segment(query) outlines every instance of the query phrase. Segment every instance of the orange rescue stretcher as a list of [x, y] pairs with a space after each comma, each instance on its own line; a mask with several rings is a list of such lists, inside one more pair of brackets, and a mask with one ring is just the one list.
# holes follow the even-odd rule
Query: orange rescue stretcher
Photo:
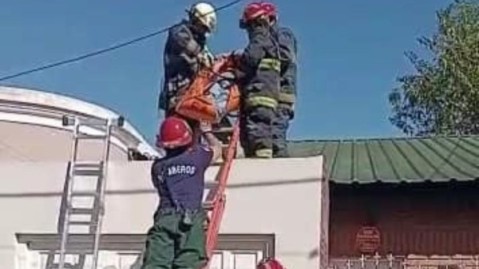
[[[228, 56], [217, 59], [214, 63], [213, 66], [209, 68], [205, 67], [200, 70], [193, 81], [178, 102], [175, 108], [176, 113], [193, 120], [204, 121], [212, 123], [218, 123], [225, 114], [220, 113], [220, 111], [211, 92], [212, 87], [224, 78], [223, 74], [233, 71], [237, 65], [234, 56]], [[222, 89], [227, 91], [227, 96], [225, 109], [225, 113], [228, 114], [239, 110], [240, 97], [240, 93], [238, 85], [232, 81], [226, 89]]]

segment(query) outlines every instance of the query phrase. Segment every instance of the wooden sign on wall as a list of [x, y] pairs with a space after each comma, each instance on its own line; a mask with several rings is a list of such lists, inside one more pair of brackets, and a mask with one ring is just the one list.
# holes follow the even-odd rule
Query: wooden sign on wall
[[372, 254], [376, 252], [379, 248], [381, 241], [381, 237], [380, 232], [378, 228], [373, 226], [363, 226], [365, 227], [361, 227], [356, 235], [356, 249], [360, 252], [366, 254]]

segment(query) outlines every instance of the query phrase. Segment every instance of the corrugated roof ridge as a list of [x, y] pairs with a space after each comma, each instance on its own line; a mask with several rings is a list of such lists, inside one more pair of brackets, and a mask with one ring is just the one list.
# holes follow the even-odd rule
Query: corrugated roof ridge
[[387, 141], [396, 140], [394, 141], [403, 140], [418, 140], [440, 138], [472, 138], [479, 139], [479, 135], [432, 135], [428, 136], [411, 136], [399, 137], [401, 136], [393, 137], [381, 137], [361, 138], [357, 138], [323, 139], [300, 139], [288, 140], [289, 143], [322, 143], [341, 142], [339, 143], [345, 142], [349, 143], [354, 142], [383, 141]]

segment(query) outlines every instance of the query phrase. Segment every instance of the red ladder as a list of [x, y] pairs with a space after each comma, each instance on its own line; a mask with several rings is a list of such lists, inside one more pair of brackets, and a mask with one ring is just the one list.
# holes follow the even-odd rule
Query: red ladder
[[[236, 155], [237, 146], [239, 138], [239, 127], [237, 121], [232, 128], [232, 133], [224, 143], [226, 152], [223, 155], [223, 161], [219, 169], [214, 185], [209, 192], [203, 207], [209, 212], [209, 221], [207, 226], [206, 243], [206, 249], [208, 261], [204, 268], [208, 268], [210, 262], [217, 243], [220, 226], [225, 207], [226, 199], [225, 190], [233, 161]], [[224, 132], [231, 133], [231, 132], [226, 131]]]

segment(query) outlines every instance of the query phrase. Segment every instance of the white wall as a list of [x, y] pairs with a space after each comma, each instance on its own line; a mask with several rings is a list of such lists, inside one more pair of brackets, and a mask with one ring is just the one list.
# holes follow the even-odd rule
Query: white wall
[[[290, 268], [319, 268], [319, 257], [309, 258], [309, 255], [317, 249], [319, 240], [320, 206], [320, 185], [322, 161], [321, 157], [300, 159], [248, 160], [237, 160], [233, 167], [228, 189], [226, 210], [221, 229], [221, 233], [276, 233], [276, 255]], [[1, 162], [0, 211], [3, 215], [0, 224], [0, 268], [15, 268], [15, 233], [55, 233], [58, 212], [66, 168], [65, 164], [53, 162]], [[106, 214], [103, 229], [104, 233], [145, 233], [152, 221], [152, 214], [156, 207], [158, 199], [150, 183], [150, 162], [111, 163], [109, 172], [108, 191], [106, 201]], [[215, 175], [217, 168], [208, 169], [209, 180]]]

